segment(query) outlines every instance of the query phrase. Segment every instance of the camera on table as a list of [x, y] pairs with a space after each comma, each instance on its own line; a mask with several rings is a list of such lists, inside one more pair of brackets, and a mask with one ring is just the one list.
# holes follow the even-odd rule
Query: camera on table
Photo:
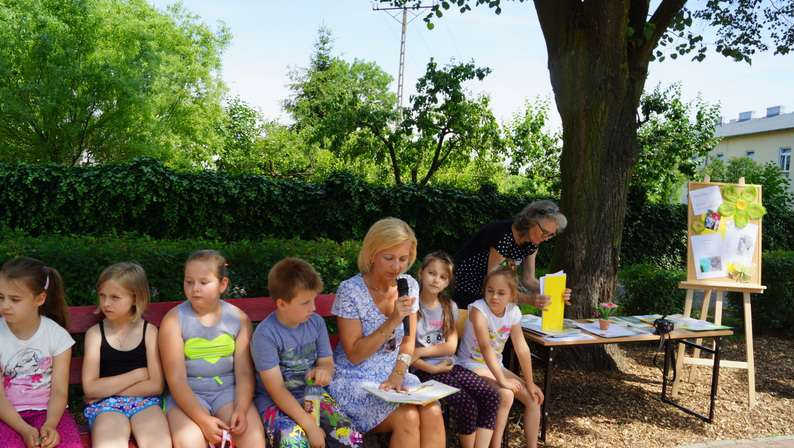
[[653, 325], [655, 329], [654, 334], [658, 335], [662, 335], [662, 336], [671, 332], [674, 330], [674, 324], [672, 321], [665, 319], [666, 315], [654, 321]]

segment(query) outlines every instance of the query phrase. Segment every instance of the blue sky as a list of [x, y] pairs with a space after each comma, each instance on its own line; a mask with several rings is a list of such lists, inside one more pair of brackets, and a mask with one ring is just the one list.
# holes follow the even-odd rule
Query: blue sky
[[[212, 27], [223, 21], [230, 29], [234, 39], [223, 57], [223, 77], [232, 92], [262, 111], [266, 118], [287, 122], [288, 118], [281, 108], [281, 103], [288, 95], [289, 69], [306, 66], [320, 25], [328, 26], [333, 32], [335, 51], [349, 61], [356, 58], [375, 62], [395, 78], [395, 91], [399, 57], [400, 23], [386, 12], [372, 10], [372, 3], [364, 0], [227, 0], [184, 0], [182, 5]], [[499, 120], [506, 120], [523, 109], [523, 103], [537, 98], [549, 100], [552, 105], [552, 127], [559, 127], [559, 119], [553, 106], [553, 94], [549, 80], [545, 45], [532, 4], [505, 2], [501, 16], [483, 6], [465, 14], [450, 12], [436, 22], [435, 30], [428, 30], [420, 16], [409, 24], [406, 45], [406, 99], [431, 56], [444, 65], [451, 60], [467, 61], [473, 58], [477, 65], [490, 67], [494, 72], [482, 82], [469, 84], [470, 91], [489, 93], [493, 110]], [[724, 118], [736, 118], [741, 111], [753, 110], [762, 116], [768, 106], [783, 105], [786, 112], [794, 112], [794, 56], [756, 55], [752, 65], [737, 63], [710, 52], [704, 63], [690, 62], [688, 58], [652, 63], [646, 89], [651, 89], [659, 83], [665, 86], [681, 81], [685, 99], [694, 99], [699, 93], [708, 103], [721, 103]], [[174, 0], [149, 0], [160, 9]]]

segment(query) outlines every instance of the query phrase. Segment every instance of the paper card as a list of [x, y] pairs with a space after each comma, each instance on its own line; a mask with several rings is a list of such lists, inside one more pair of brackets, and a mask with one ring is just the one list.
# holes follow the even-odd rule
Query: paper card
[[563, 326], [564, 304], [562, 296], [566, 287], [566, 274], [562, 271], [552, 274], [548, 274], [540, 278], [540, 293], [549, 296], [551, 300], [550, 304], [542, 311], [542, 321], [541, 328], [545, 331], [563, 331]]
[[732, 222], [727, 227], [726, 236], [724, 246], [724, 257], [727, 262], [745, 265], [751, 265], [755, 248], [758, 228], [758, 224], [749, 223], [743, 228], [736, 228]]
[[701, 215], [711, 211], [716, 211], [723, 202], [719, 186], [713, 186], [698, 189], [696, 190], [690, 190], [689, 195], [694, 215]]
[[691, 237], [692, 249], [697, 280], [698, 279], [719, 278], [728, 276], [727, 265], [723, 257], [723, 249], [722, 238], [720, 234], [710, 234], [708, 235], [696, 235]]

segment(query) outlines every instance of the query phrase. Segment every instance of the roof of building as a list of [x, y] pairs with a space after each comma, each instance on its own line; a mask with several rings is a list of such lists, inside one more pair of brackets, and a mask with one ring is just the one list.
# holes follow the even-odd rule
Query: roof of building
[[716, 126], [715, 136], [719, 137], [727, 137], [767, 132], [794, 128], [794, 112], [768, 117], [755, 118], [742, 121], [733, 121]]

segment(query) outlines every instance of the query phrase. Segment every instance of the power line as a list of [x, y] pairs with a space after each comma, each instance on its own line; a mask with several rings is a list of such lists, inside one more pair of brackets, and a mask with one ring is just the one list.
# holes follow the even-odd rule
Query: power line
[[[419, 4], [409, 7], [407, 5], [399, 6], [379, 6], [379, 1], [374, 1], [372, 8], [375, 11], [385, 11], [393, 18], [401, 24], [401, 29], [400, 50], [397, 87], [397, 111], [401, 115], [402, 111], [404, 84], [405, 48], [407, 25], [420, 16], [419, 11], [425, 9], [429, 9], [435, 6], [436, 1], [434, 0], [430, 5], [425, 5]], [[408, 20], [408, 12], [412, 12], [412, 17]], [[398, 11], [401, 16], [400, 20], [395, 15]]]

